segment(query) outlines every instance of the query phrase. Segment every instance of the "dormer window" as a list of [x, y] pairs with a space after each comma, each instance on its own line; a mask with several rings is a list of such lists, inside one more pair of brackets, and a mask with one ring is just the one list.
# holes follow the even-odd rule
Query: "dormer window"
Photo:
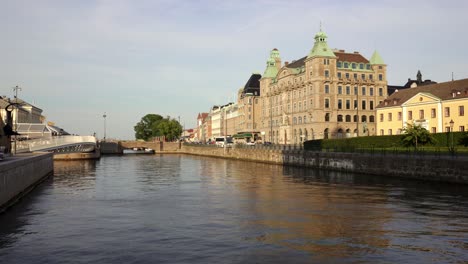
[[348, 62], [344, 62], [344, 68], [348, 68], [349, 65]]
[[360, 69], [364, 69], [364, 64], [361, 63], [359, 66]]
[[370, 64], [366, 64], [366, 69], [369, 70], [371, 69], [371, 65]]
[[356, 63], [352, 63], [352, 69], [356, 69]]

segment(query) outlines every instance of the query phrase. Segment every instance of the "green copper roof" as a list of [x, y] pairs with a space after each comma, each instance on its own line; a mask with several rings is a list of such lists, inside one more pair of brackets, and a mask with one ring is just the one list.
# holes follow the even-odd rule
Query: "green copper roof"
[[277, 49], [273, 49], [270, 53], [270, 56], [268, 60], [267, 61], [267, 66], [265, 71], [263, 75], [263, 78], [275, 78], [278, 73], [278, 68], [277, 70], [275, 58], [279, 58], [280, 57], [279, 52]]
[[374, 52], [370, 60], [370, 64], [375, 65], [383, 65], [385, 64], [382, 58], [377, 51], [374, 51]]
[[326, 43], [327, 36], [325, 33], [320, 30], [315, 36], [315, 42], [313, 47], [307, 57], [308, 58], [319, 56], [324, 57], [331, 57], [335, 58], [336, 57], [332, 50], [329, 48], [327, 42]]

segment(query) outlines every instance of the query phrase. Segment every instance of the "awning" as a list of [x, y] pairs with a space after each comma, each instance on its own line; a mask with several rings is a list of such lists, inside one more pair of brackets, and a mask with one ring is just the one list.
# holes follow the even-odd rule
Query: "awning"
[[234, 138], [247, 138], [252, 137], [252, 133], [241, 133], [243, 134], [238, 134], [231, 136]]

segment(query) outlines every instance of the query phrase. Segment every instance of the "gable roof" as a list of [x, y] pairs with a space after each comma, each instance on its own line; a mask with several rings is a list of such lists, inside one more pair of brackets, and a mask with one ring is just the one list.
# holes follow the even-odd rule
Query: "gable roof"
[[370, 62], [369, 61], [359, 53], [348, 53], [339, 51], [335, 51], [335, 55], [338, 57], [338, 61], [342, 61], [342, 62], [346, 61], [347, 62], [366, 63], [366, 64]]
[[[452, 81], [441, 83], [433, 84], [400, 90], [396, 91], [386, 99], [382, 103], [377, 106], [377, 108], [400, 106], [419, 93], [425, 93], [430, 94], [439, 98], [442, 100], [453, 100], [463, 98], [468, 98], [468, 79], [461, 79], [463, 80]], [[389, 104], [385, 107], [385, 102], [397, 102], [394, 104]]]

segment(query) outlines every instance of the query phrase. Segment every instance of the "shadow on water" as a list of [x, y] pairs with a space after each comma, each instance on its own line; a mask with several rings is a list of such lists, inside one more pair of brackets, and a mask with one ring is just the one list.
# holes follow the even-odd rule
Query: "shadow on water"
[[43, 195], [50, 195], [51, 190], [59, 188], [64, 188], [73, 189], [77, 191], [84, 188], [88, 188], [94, 185], [95, 170], [96, 166], [96, 161], [92, 160], [84, 161], [54, 161], [54, 175], [48, 178], [34, 189], [26, 196], [20, 199], [16, 204], [11, 207], [4, 213], [0, 215], [0, 249], [9, 247], [12, 244], [20, 237], [28, 234], [27, 227], [32, 216], [44, 213], [34, 207], [40, 201]]

